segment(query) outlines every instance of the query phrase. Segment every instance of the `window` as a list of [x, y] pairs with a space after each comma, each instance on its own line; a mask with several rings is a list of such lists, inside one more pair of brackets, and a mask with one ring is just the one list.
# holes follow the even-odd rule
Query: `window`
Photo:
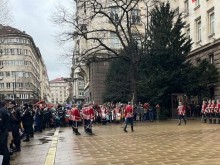
[[213, 64], [214, 62], [214, 55], [212, 54], [210, 55], [209, 56], [209, 60], [210, 64]]
[[201, 20], [200, 19], [196, 21], [196, 40], [197, 42], [201, 42], [201, 30], [202, 32], [201, 25]]
[[184, 2], [185, 14], [188, 15], [189, 13], [189, 0], [187, 0]]
[[10, 72], [5, 72], [6, 77], [10, 77]]
[[121, 47], [121, 43], [118, 37], [117, 37], [116, 33], [114, 33], [110, 32], [110, 40], [111, 44], [110, 42], [112, 48], [115, 49], [119, 49]]
[[4, 87], [4, 83], [0, 83], [0, 89], [3, 89]]
[[131, 12], [131, 22], [132, 24], [136, 24], [140, 23], [141, 19], [140, 18], [140, 10], [138, 9], [133, 9]]
[[178, 16], [179, 14], [179, 7], [177, 7], [174, 11], [174, 16]]
[[215, 23], [214, 20], [215, 22], [214, 13], [215, 12], [211, 12], [210, 14], [209, 12], [209, 34], [212, 35], [215, 33], [214, 27]]
[[3, 77], [4, 77], [4, 72], [0, 72], [0, 76]]
[[6, 83], [6, 88], [10, 88], [10, 83]]
[[186, 30], [186, 36], [189, 40], [190, 38], [190, 30], [189, 26]]
[[116, 7], [112, 7], [110, 12], [110, 16], [113, 21], [118, 22], [119, 20], [119, 14], [118, 16], [119, 9]]

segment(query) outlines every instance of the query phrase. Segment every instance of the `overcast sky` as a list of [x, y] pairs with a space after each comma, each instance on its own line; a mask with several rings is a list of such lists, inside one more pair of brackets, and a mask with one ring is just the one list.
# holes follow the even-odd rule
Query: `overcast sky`
[[[50, 80], [60, 77], [70, 77], [70, 71], [71, 63], [70, 59], [65, 61], [62, 55], [64, 53], [63, 49], [56, 43], [55, 38], [56, 33], [58, 29], [51, 21], [51, 16], [55, 9], [56, 4], [58, 4], [59, 0], [10, 0], [10, 8], [12, 9], [12, 13], [14, 18], [13, 26], [19, 30], [24, 31], [28, 34], [33, 37], [34, 40], [37, 47], [39, 47], [47, 68], [48, 74]], [[62, 4], [69, 5], [69, 0], [61, 0]]]

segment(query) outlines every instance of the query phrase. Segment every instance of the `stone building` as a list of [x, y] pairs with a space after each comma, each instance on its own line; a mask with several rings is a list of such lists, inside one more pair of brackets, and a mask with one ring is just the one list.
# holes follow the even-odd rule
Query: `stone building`
[[[82, 62], [82, 56], [85, 55], [85, 52], [96, 47], [98, 45], [97, 41], [90, 40], [86, 40], [82, 36], [78, 36], [74, 39], [76, 40], [74, 56], [73, 60], [72, 77], [76, 74], [75, 70], [77, 70], [77, 74], [84, 78], [85, 88], [85, 102], [92, 102], [100, 104], [103, 102], [103, 94], [105, 90], [105, 85], [106, 75], [108, 71], [109, 67], [109, 61], [88, 61]], [[99, 16], [90, 18], [93, 13], [94, 15], [92, 8], [91, 10], [92, 3], [81, 0], [75, 0], [76, 4], [76, 16], [78, 25], [81, 31], [90, 31], [94, 30], [95, 32], [86, 34], [88, 38], [95, 37], [101, 38], [104, 44], [108, 45], [108, 47], [117, 51], [121, 49], [122, 47], [120, 40], [117, 35], [113, 32], [109, 31], [110, 30], [114, 29], [110, 21], [107, 17], [103, 17]], [[153, 6], [151, 1], [139, 1], [137, 5], [132, 10], [129, 14], [130, 21], [132, 25], [132, 35], [136, 36], [144, 34], [146, 26], [147, 19], [147, 15], [149, 8]], [[110, 18], [114, 21], [118, 21], [119, 17], [122, 12], [119, 7], [115, 3], [110, 0], [98, 0], [102, 5], [105, 9], [105, 13], [108, 13]], [[96, 51], [95, 56], [98, 57], [105, 57], [109, 55], [109, 52], [106, 50]], [[126, 29], [126, 20], [123, 20], [122, 26]], [[109, 29], [105, 32], [102, 32], [101, 33], [102, 29]], [[124, 41], [126, 37], [122, 37]], [[77, 83], [74, 80], [73, 83]], [[136, 3], [137, 1], [131, 2]]]
[[[188, 56], [189, 60], [191, 60], [195, 65], [203, 59], [207, 59], [208, 61], [216, 66], [220, 73], [220, 28], [219, 30], [220, 24], [220, 14], [219, 7], [220, 9], [220, 4], [218, 0], [195, 0], [194, 2], [191, 0], [172, 0], [170, 2], [173, 8], [182, 13], [183, 13], [183, 20], [187, 23], [183, 32], [184, 33], [191, 38], [193, 43], [191, 52]], [[219, 98], [220, 94], [220, 80], [214, 84], [209, 84], [210, 94], [215, 97]]]
[[11, 100], [10, 99], [15, 100], [20, 103], [24, 102], [29, 101], [35, 102], [42, 99], [46, 99], [42, 96], [49, 96], [48, 85], [48, 78], [47, 74], [45, 74], [47, 70], [42, 58], [39, 48], [35, 44], [33, 38], [29, 35], [13, 27], [0, 25], [0, 85], [0, 89], [1, 99]]
[[[215, 65], [220, 72], [220, 28], [220, 18], [220, 11], [218, 11], [220, 4], [218, 0], [170, 0], [171, 7], [178, 13], [182, 13], [183, 19], [186, 23], [185, 29], [182, 30], [188, 37], [192, 38], [193, 46], [192, 44], [192, 49], [188, 57], [195, 65], [203, 59], [206, 59]], [[109, 62], [94, 62], [80, 63], [80, 56], [85, 52], [83, 51], [89, 49], [98, 43], [86, 40], [80, 36], [76, 38], [75, 49], [73, 63], [73, 74], [76, 68], [79, 69], [78, 73], [84, 78], [85, 84], [85, 98], [87, 102], [91, 102], [102, 103], [102, 97], [105, 87], [106, 74], [109, 67]], [[76, 5], [77, 10], [76, 17], [79, 25], [81, 25], [81, 30], [104, 28], [111, 28], [111, 26], [107, 20], [101, 17], [95, 18], [91, 21], [87, 22], [87, 18], [91, 13], [88, 4], [82, 0], [77, 0]], [[144, 1], [140, 0], [132, 15], [135, 18], [137, 27], [143, 34], [148, 20], [148, 13], [153, 5], [150, 1]], [[119, 49], [121, 47], [119, 39], [112, 33], [99, 34], [97, 33], [92, 36], [98, 36], [112, 48]], [[109, 12], [109, 16], [117, 19], [120, 13], [114, 5], [112, 6], [111, 0], [100, 0], [103, 6], [108, 6]], [[219, 97], [220, 93], [220, 82], [216, 82], [215, 84], [209, 84], [210, 91], [215, 97]], [[106, 52], [102, 51], [99, 56], [108, 54]], [[86, 37], [91, 37], [90, 34]]]
[[51, 103], [54, 104], [64, 104], [67, 100], [68, 98], [70, 93], [69, 88], [70, 90], [70, 82], [66, 81], [62, 76], [61, 78], [57, 78], [53, 80], [52, 80], [48, 83], [50, 84], [51, 98]]

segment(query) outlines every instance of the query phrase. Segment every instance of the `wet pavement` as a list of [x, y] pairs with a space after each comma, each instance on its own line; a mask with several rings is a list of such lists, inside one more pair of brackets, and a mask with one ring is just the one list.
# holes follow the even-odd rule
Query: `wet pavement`
[[115, 165], [144, 165], [142, 164], [152, 165], [220, 165], [220, 124], [206, 124], [202, 123], [198, 120], [189, 120], [186, 125], [177, 126], [178, 120], [170, 120], [172, 121], [155, 122], [151, 123], [147, 122], [139, 123], [135, 123], [134, 128], [135, 132], [130, 132], [130, 126], [128, 126], [128, 133], [123, 132], [122, 124], [100, 125], [94, 125], [93, 129], [94, 135], [90, 136], [83, 132], [82, 127], [78, 130], [81, 132], [81, 136], [74, 136], [70, 127], [53, 129], [44, 132], [40, 134], [36, 134], [34, 138], [29, 143], [22, 143], [22, 152], [13, 155], [12, 165], [48, 165], [52, 164], [59, 165]]

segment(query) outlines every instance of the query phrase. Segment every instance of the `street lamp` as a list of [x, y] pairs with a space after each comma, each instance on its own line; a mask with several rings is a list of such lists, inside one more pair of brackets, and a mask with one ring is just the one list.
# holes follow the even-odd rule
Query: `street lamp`
[[13, 87], [13, 99], [15, 102], [16, 94], [16, 92], [15, 94], [16, 90], [16, 82], [17, 84], [16, 79], [16, 71], [15, 74], [15, 81]]

